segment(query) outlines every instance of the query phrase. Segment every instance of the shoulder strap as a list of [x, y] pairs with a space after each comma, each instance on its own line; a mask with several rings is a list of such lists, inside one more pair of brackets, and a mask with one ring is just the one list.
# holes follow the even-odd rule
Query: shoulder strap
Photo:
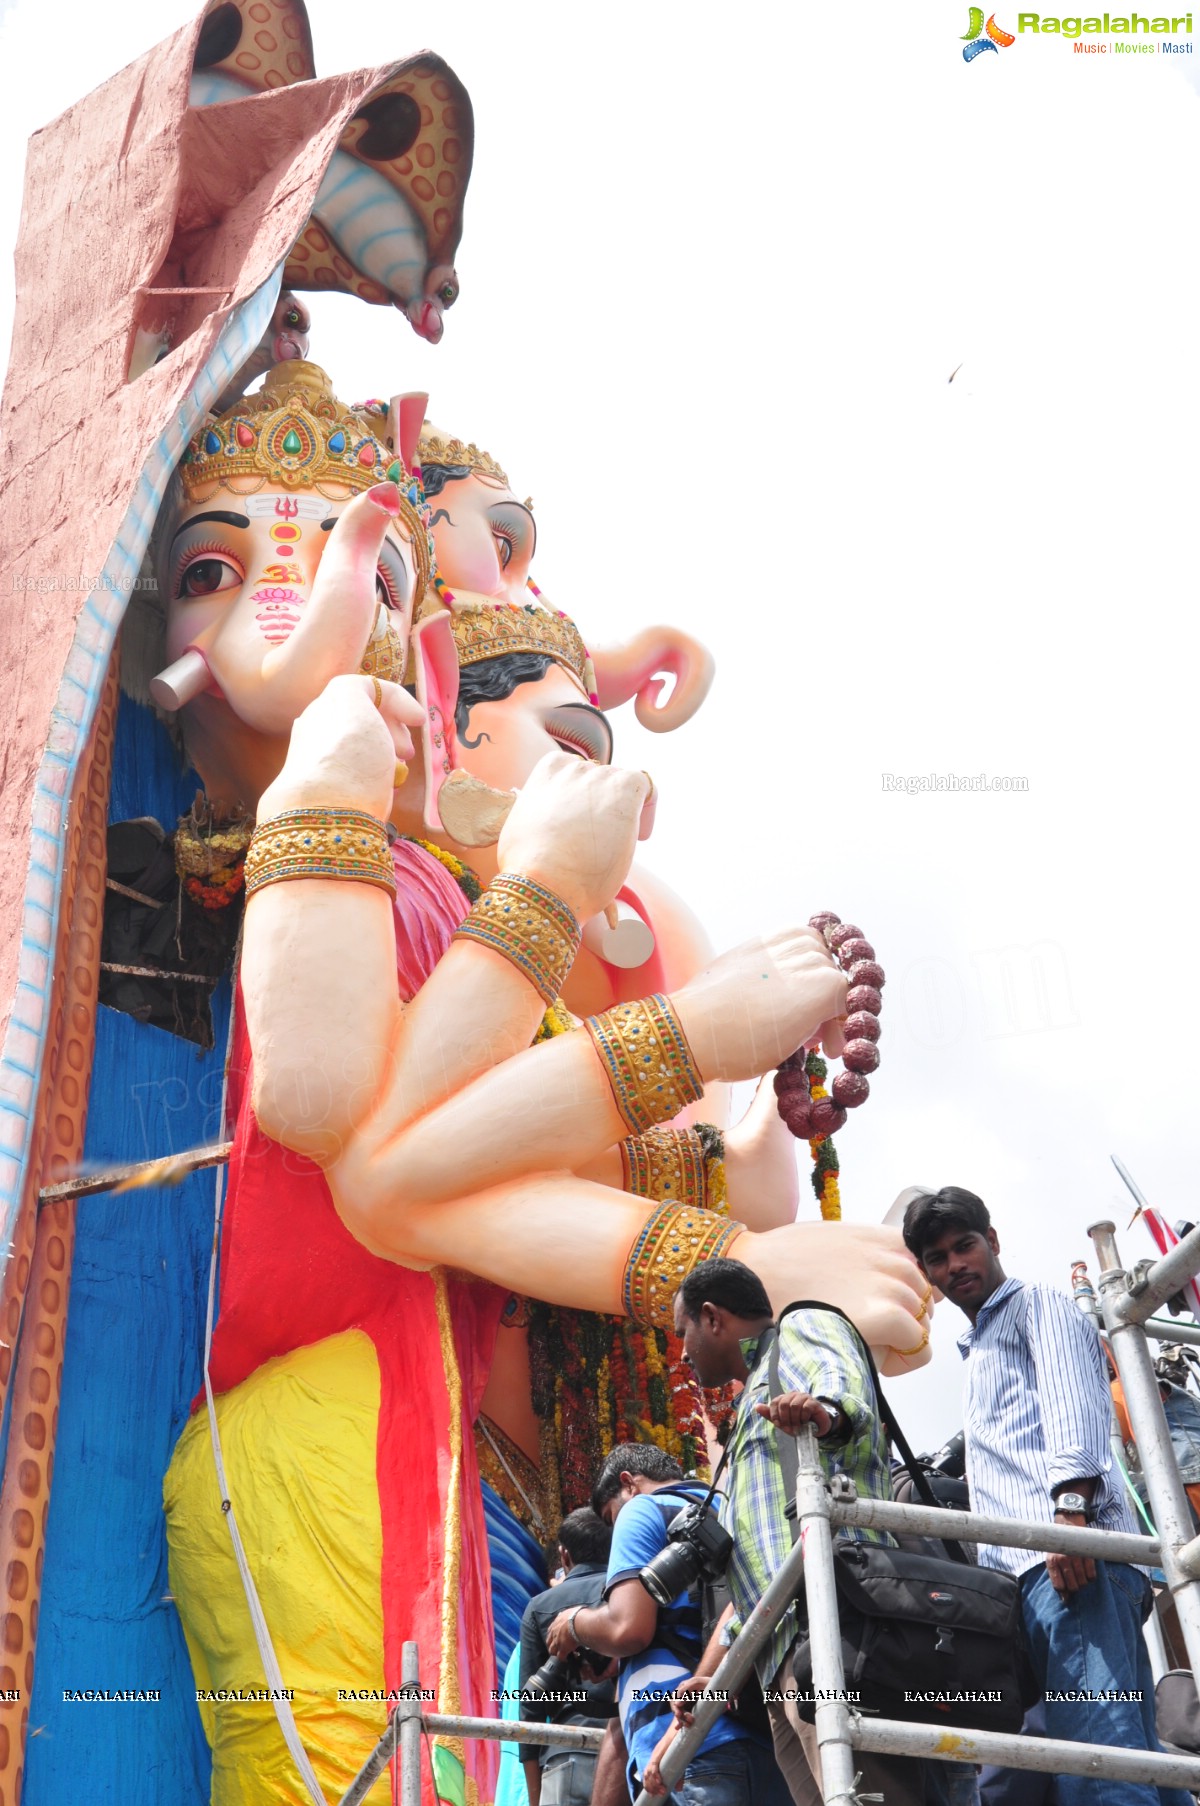
[[[768, 1373], [770, 1399], [778, 1398], [782, 1391], [779, 1375], [779, 1330], [785, 1317], [796, 1310], [818, 1310], [836, 1315], [846, 1323], [856, 1337], [872, 1382], [879, 1416], [898, 1450], [922, 1502], [932, 1508], [941, 1509], [924, 1472], [914, 1455], [882, 1390], [871, 1351], [858, 1329], [843, 1310], [823, 1301], [803, 1300], [793, 1302], [781, 1310], [772, 1329]], [[777, 1434], [777, 1445], [788, 1501], [793, 1544], [799, 1532], [795, 1517], [794, 1497], [798, 1473], [798, 1451], [793, 1437]], [[969, 1566], [968, 1558], [956, 1539], [942, 1539], [950, 1557]]]

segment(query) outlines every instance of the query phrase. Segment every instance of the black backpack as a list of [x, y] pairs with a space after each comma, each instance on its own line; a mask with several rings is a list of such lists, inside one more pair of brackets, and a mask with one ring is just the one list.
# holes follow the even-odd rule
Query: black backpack
[[[833, 1544], [845, 1689], [858, 1695], [857, 1708], [867, 1714], [967, 1729], [1019, 1731], [1025, 1710], [1040, 1692], [1026, 1653], [1019, 1584], [1012, 1574], [971, 1566], [957, 1543], [945, 1542], [953, 1559], [937, 1559], [881, 1544], [843, 1541]], [[878, 1416], [890, 1432], [925, 1503], [937, 1503], [881, 1390], [871, 1353], [855, 1330], [875, 1392]], [[799, 1603], [799, 1636], [792, 1664], [800, 1695], [813, 1693], [813, 1677], [806, 1602], [802, 1593]], [[799, 1464], [795, 1438], [777, 1432], [781, 1470], [789, 1499], [794, 1501]], [[780, 1313], [771, 1350], [770, 1396], [780, 1396], [777, 1326], [795, 1309], [825, 1310], [850, 1321], [837, 1307], [805, 1300]], [[810, 1721], [815, 1717], [815, 1700], [800, 1698], [797, 1709]]]

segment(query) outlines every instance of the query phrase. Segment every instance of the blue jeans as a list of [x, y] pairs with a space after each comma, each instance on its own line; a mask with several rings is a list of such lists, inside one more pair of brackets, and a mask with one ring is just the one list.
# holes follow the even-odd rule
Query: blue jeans
[[[1155, 1725], [1153, 1678], [1141, 1628], [1151, 1605], [1150, 1585], [1141, 1571], [1126, 1565], [1097, 1561], [1095, 1580], [1072, 1594], [1059, 1595], [1042, 1565], [1021, 1576], [1023, 1614], [1034, 1667], [1043, 1688], [1053, 1691], [1140, 1692], [1140, 1700], [1045, 1700], [1046, 1733], [1050, 1738], [1152, 1751], [1160, 1750]], [[1192, 1796], [1183, 1789], [1062, 1775], [1055, 1778], [1059, 1806], [1193, 1806]]]
[[748, 1736], [717, 1745], [710, 1753], [699, 1756], [691, 1763], [667, 1800], [667, 1806], [791, 1806], [791, 1797], [771, 1751]]
[[926, 1806], [979, 1806], [980, 1800], [977, 1773], [974, 1765], [960, 1762], [949, 1763], [931, 1760], [925, 1763]]

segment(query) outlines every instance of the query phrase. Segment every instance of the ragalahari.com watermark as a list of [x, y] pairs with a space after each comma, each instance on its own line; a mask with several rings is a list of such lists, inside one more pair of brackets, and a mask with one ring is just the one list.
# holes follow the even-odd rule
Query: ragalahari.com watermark
[[1029, 788], [1028, 776], [1004, 776], [982, 773], [967, 775], [949, 773], [897, 774], [881, 773], [883, 791], [911, 795], [935, 792], [1026, 792]]

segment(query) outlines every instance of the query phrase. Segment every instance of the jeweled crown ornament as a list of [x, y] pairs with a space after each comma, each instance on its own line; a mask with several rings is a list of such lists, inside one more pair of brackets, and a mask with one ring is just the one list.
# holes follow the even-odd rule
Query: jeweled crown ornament
[[477, 446], [447, 434], [426, 420], [423, 428], [416, 455], [416, 463], [423, 468], [430, 464], [461, 469], [465, 468], [501, 484], [506, 488], [510, 487], [508, 476], [491, 455]]
[[590, 698], [595, 693], [595, 680], [591, 658], [574, 622], [564, 614], [541, 607], [504, 602], [463, 604], [455, 600], [451, 608], [451, 628], [461, 668], [510, 653], [528, 652], [548, 656], [574, 675]]
[[233, 479], [257, 479], [258, 486], [325, 491], [324, 484], [339, 483], [357, 494], [386, 479], [397, 482], [415, 508], [419, 499], [415, 483], [397, 453], [386, 410], [381, 403], [351, 408], [336, 398], [328, 374], [318, 366], [301, 359], [278, 364], [267, 375], [262, 389], [201, 428], [190, 442], [181, 463], [182, 484], [190, 500], [213, 482], [227, 484]]

